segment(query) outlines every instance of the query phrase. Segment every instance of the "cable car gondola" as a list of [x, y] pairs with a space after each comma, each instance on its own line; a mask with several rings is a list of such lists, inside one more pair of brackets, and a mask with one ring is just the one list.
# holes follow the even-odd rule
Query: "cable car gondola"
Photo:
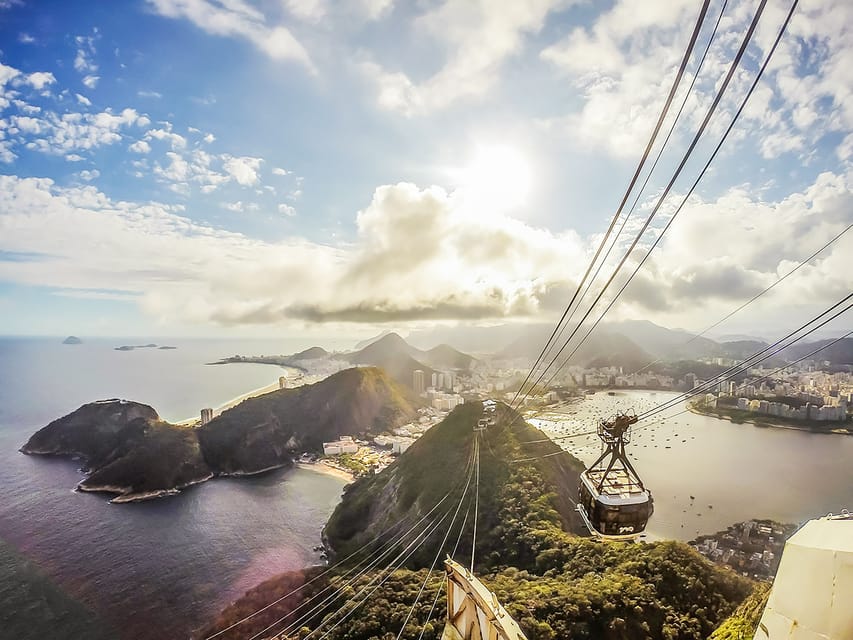
[[611, 539], [633, 539], [643, 532], [653, 512], [653, 499], [650, 491], [645, 488], [642, 481], [628, 459], [624, 447], [630, 440], [630, 426], [638, 421], [636, 415], [618, 414], [611, 420], [602, 420], [598, 427], [598, 435], [606, 446], [604, 453], [580, 476], [578, 511], [593, 536]]

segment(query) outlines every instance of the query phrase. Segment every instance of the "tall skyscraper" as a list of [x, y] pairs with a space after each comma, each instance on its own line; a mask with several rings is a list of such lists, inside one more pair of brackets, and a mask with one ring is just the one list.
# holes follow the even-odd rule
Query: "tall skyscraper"
[[413, 386], [415, 393], [419, 395], [424, 393], [425, 389], [425, 373], [421, 370], [415, 370], [413, 373]]

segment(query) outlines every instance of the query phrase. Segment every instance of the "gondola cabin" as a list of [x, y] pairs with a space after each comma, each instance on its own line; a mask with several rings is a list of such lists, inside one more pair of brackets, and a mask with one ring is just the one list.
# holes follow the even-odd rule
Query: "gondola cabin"
[[630, 473], [623, 469], [612, 471], [605, 476], [603, 469], [585, 471], [580, 477], [579, 496], [579, 507], [583, 507], [585, 520], [592, 533], [607, 537], [633, 537], [643, 532], [653, 512], [653, 499], [650, 491], [633, 481]]
[[608, 421], [602, 420], [598, 427], [598, 434], [606, 446], [601, 456], [585, 471], [581, 474], [578, 492], [578, 511], [592, 534], [599, 537], [615, 539], [632, 539], [644, 531], [647, 523], [653, 512], [653, 500], [651, 492], [646, 488], [625, 453], [625, 446], [630, 440], [630, 426], [637, 421], [636, 415], [620, 414]]

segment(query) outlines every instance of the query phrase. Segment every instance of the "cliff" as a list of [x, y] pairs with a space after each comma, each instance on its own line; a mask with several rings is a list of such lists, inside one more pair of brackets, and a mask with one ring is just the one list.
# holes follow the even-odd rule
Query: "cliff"
[[68, 456], [83, 459], [88, 476], [77, 486], [82, 491], [102, 491], [117, 494], [116, 502], [134, 501], [176, 493], [182, 488], [221, 475], [248, 475], [291, 464], [293, 455], [303, 451], [319, 451], [323, 441], [346, 435], [380, 433], [416, 417], [416, 403], [380, 370], [371, 367], [343, 371], [313, 385], [281, 390], [246, 400], [202, 427], [194, 428], [181, 427], [163, 421], [151, 406], [124, 400], [109, 400], [90, 403], [40, 429], [20, 450], [25, 454]]

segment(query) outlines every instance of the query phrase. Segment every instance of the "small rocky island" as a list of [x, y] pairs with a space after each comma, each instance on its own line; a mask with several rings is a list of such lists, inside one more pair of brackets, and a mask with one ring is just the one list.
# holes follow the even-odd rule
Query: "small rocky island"
[[183, 488], [220, 476], [250, 475], [291, 465], [295, 456], [305, 451], [322, 451], [322, 442], [345, 435], [380, 434], [413, 419], [417, 414], [417, 400], [378, 368], [365, 367], [345, 370], [313, 385], [280, 390], [246, 400], [199, 427], [184, 427], [164, 421], [152, 407], [136, 402], [114, 399], [89, 403], [39, 429], [19, 451], [31, 455], [67, 456], [82, 460], [87, 477], [77, 485], [80, 491], [118, 493], [112, 502], [131, 502], [175, 494]]
[[63, 340], [62, 344], [69, 345], [78, 345], [84, 343], [79, 337], [71, 335], [67, 337]]

